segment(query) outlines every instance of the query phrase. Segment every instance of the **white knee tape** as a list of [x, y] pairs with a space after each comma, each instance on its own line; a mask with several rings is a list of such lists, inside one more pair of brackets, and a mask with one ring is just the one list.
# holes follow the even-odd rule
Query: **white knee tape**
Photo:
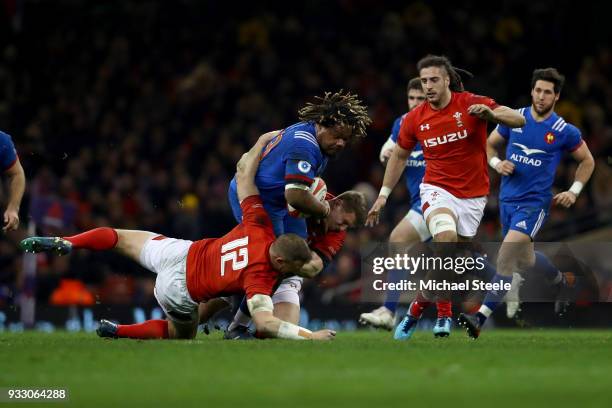
[[247, 305], [250, 312], [252, 314], [259, 312], [273, 312], [273, 302], [269, 296], [260, 294], [256, 294], [247, 300]]
[[434, 236], [442, 232], [448, 231], [452, 231], [456, 232], [457, 228], [456, 223], [454, 219], [451, 215], [445, 213], [433, 215], [430, 219], [428, 226], [432, 236]]

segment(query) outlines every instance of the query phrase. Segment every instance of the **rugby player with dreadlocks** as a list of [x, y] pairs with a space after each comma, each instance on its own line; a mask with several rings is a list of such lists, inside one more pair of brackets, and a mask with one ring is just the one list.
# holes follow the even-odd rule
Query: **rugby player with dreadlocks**
[[[434, 242], [447, 242], [468, 241], [475, 236], [483, 214], [489, 188], [486, 148], [487, 132], [487, 121], [511, 127], [522, 127], [525, 123], [524, 117], [515, 110], [499, 105], [491, 98], [473, 94], [462, 89], [460, 76], [447, 57], [428, 55], [418, 62], [417, 67], [427, 101], [408, 113], [401, 126], [397, 143], [387, 165], [381, 191], [368, 216], [367, 224], [375, 225], [390, 193], [403, 173], [406, 161], [417, 142], [422, 145], [424, 158], [427, 164], [420, 190], [423, 214]], [[436, 293], [431, 300], [420, 293], [396, 329], [394, 338], [402, 340], [410, 338], [423, 311], [434, 300], [447, 301], [450, 308], [450, 293]], [[450, 309], [448, 311], [449, 318], [442, 322], [450, 327]], [[448, 248], [435, 247], [439, 250], [447, 252]], [[445, 271], [429, 271], [436, 273]]]
[[[270, 217], [277, 236], [288, 233], [294, 233], [306, 239], [308, 235], [305, 219], [290, 216], [287, 208], [288, 204], [313, 219], [319, 219], [324, 224], [334, 206], [342, 206], [342, 196], [335, 200], [319, 202], [308, 190], [315, 177], [320, 176], [327, 165], [328, 159], [337, 155], [346, 147], [353, 137], [366, 137], [366, 128], [371, 122], [366, 108], [355, 94], [340, 91], [335, 93], [327, 92], [298, 111], [300, 122], [282, 130], [263, 150], [255, 182], [260, 192], [264, 206]], [[283, 280], [272, 297], [275, 316], [284, 316], [288, 321], [297, 323], [299, 319], [299, 293], [302, 281], [301, 277], [294, 276]], [[226, 332], [226, 338], [237, 338], [248, 337], [247, 327], [250, 321], [250, 317], [244, 301]], [[236, 179], [230, 183], [229, 199], [232, 210], [237, 222], [241, 221], [242, 215], [236, 192]], [[314, 259], [322, 268], [324, 264], [323, 259]], [[313, 251], [313, 258], [320, 258], [317, 253]]]

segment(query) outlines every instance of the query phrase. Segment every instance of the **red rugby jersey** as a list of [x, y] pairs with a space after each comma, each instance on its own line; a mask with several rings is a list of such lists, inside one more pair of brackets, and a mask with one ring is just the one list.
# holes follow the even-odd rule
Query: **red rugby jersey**
[[493, 109], [499, 106], [493, 99], [466, 92], [452, 92], [451, 101], [446, 107], [440, 110], [435, 110], [426, 102], [409, 112], [401, 126], [397, 143], [403, 148], [411, 151], [418, 141], [422, 145], [424, 158], [427, 164], [423, 182], [440, 187], [459, 198], [470, 198], [488, 195], [489, 189], [489, 182], [486, 153], [487, 121], [478, 118], [467, 113], [468, 107], [474, 104], [484, 104]]
[[188, 251], [186, 272], [187, 282], [187, 288], [193, 300], [197, 302], [204, 301], [224, 295], [246, 293], [247, 299], [256, 294], [271, 295], [279, 276], [278, 272], [273, 269], [269, 259], [269, 248], [275, 239], [273, 227], [259, 195], [254, 195], [244, 199], [241, 204], [243, 215], [243, 222], [222, 237], [200, 240], [193, 243]]

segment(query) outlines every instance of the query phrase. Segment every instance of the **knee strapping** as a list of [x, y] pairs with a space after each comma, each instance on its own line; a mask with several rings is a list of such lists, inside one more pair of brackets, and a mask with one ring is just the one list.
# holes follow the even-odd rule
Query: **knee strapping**
[[448, 231], [452, 231], [456, 233], [457, 229], [456, 223], [454, 219], [450, 214], [443, 213], [441, 214], [437, 214], [432, 216], [429, 221], [428, 226], [432, 236], [434, 236], [442, 232]]

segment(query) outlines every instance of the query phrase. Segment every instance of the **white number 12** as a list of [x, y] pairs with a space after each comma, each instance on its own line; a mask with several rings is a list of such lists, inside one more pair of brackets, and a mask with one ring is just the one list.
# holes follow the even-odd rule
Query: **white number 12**
[[247, 246], [249, 241], [248, 237], [249, 236], [231, 241], [225, 244], [221, 248], [221, 269], [220, 271], [222, 277], [225, 273], [225, 265], [227, 261], [232, 261], [232, 270], [240, 270], [248, 265], [248, 250]]

